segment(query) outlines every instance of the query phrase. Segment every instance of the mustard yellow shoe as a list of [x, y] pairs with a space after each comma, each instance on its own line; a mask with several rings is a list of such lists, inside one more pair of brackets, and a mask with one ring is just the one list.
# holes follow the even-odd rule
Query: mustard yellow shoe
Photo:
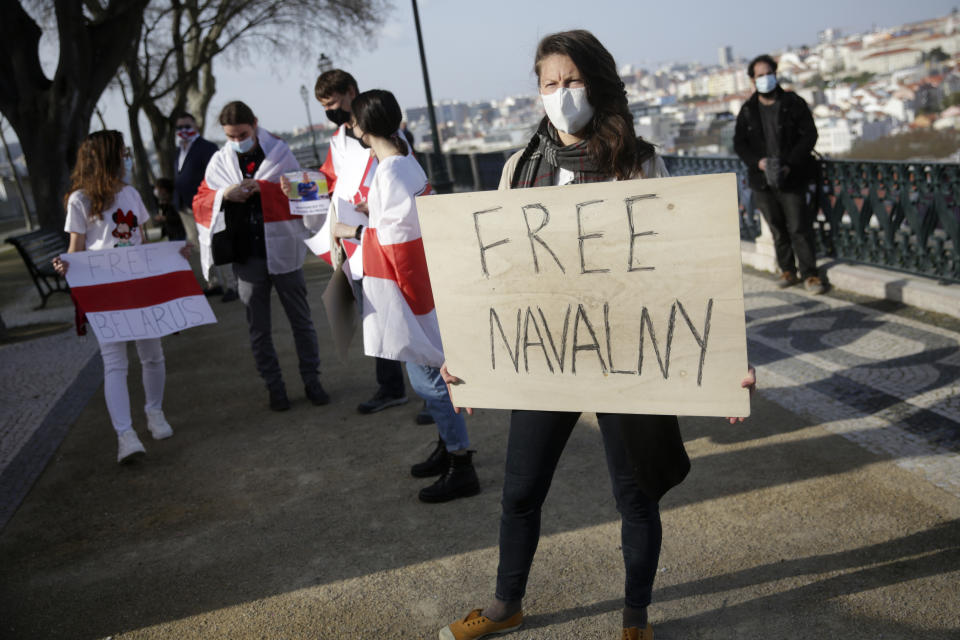
[[647, 624], [645, 628], [641, 630], [637, 627], [623, 628], [621, 640], [653, 640], [654, 638], [653, 630], [651, 625]]
[[482, 609], [474, 609], [465, 617], [452, 623], [439, 631], [439, 640], [475, 640], [490, 635], [507, 633], [517, 629], [522, 625], [523, 619], [522, 611], [503, 621], [496, 622], [482, 615]]

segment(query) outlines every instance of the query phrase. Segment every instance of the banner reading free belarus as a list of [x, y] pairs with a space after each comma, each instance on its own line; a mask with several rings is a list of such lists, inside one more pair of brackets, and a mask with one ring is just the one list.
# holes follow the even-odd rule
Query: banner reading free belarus
[[66, 276], [77, 310], [78, 319], [85, 318], [100, 343], [117, 342], [159, 337], [204, 324], [216, 323], [216, 319], [187, 261], [179, 252], [186, 243], [180, 241], [155, 243], [112, 249], [61, 254], [61, 259], [70, 264]]

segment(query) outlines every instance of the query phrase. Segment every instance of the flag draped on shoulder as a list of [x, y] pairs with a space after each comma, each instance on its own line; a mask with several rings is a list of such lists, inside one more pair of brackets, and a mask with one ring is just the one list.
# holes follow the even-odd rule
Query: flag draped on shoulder
[[443, 352], [421, 235], [415, 200], [416, 196], [429, 194], [431, 189], [423, 170], [412, 155], [387, 157], [379, 164], [369, 195], [370, 221], [362, 236], [363, 268], [363, 328], [365, 354], [437, 367], [443, 363]]
[[[264, 129], [257, 127], [257, 138], [265, 157], [254, 177], [259, 184], [263, 218], [268, 271], [273, 274], [288, 273], [301, 267], [306, 255], [306, 247], [302, 241], [309, 235], [301, 217], [290, 214], [289, 200], [280, 187], [279, 180], [284, 172], [299, 170], [299, 164], [285, 142]], [[213, 262], [211, 237], [226, 228], [222, 207], [224, 189], [243, 180], [236, 152], [226, 145], [213, 156], [208, 164], [204, 178], [193, 201], [193, 210], [198, 229], [203, 276], [207, 278]]]
[[[377, 167], [376, 157], [352, 136], [345, 125], [341, 125], [331, 140], [326, 160], [320, 170], [326, 177], [338, 221], [350, 225], [368, 225], [367, 217], [355, 209], [356, 205], [366, 202]], [[333, 265], [330, 241], [330, 216], [309, 241], [310, 248], [318, 257]], [[352, 277], [358, 280], [363, 272], [362, 253], [359, 249], [359, 243], [351, 239], [343, 239], [342, 243]]]

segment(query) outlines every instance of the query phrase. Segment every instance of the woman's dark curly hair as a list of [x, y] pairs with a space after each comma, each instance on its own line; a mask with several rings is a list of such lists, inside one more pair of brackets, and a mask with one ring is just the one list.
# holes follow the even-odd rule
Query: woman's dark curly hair
[[639, 175], [642, 163], [653, 153], [653, 146], [636, 136], [623, 82], [618, 74], [614, 58], [591, 32], [584, 30], [572, 30], [548, 35], [539, 42], [536, 52], [534, 69], [539, 80], [541, 62], [548, 56], [556, 54], [568, 56], [577, 67], [584, 81], [588, 99], [594, 110], [594, 114], [585, 131], [589, 151], [602, 171], [619, 179], [628, 179]]

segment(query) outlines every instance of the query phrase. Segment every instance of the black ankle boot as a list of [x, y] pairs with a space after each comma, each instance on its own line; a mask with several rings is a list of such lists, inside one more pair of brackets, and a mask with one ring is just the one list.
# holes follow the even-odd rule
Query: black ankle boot
[[448, 454], [449, 464], [445, 473], [433, 484], [419, 491], [419, 498], [422, 502], [433, 503], [446, 502], [454, 499], [476, 495], [480, 490], [479, 482], [472, 461], [473, 450], [462, 454]]
[[415, 477], [422, 478], [441, 475], [446, 471], [449, 466], [449, 459], [450, 455], [447, 450], [444, 441], [440, 438], [435, 448], [424, 462], [414, 464], [411, 468], [411, 475]]

